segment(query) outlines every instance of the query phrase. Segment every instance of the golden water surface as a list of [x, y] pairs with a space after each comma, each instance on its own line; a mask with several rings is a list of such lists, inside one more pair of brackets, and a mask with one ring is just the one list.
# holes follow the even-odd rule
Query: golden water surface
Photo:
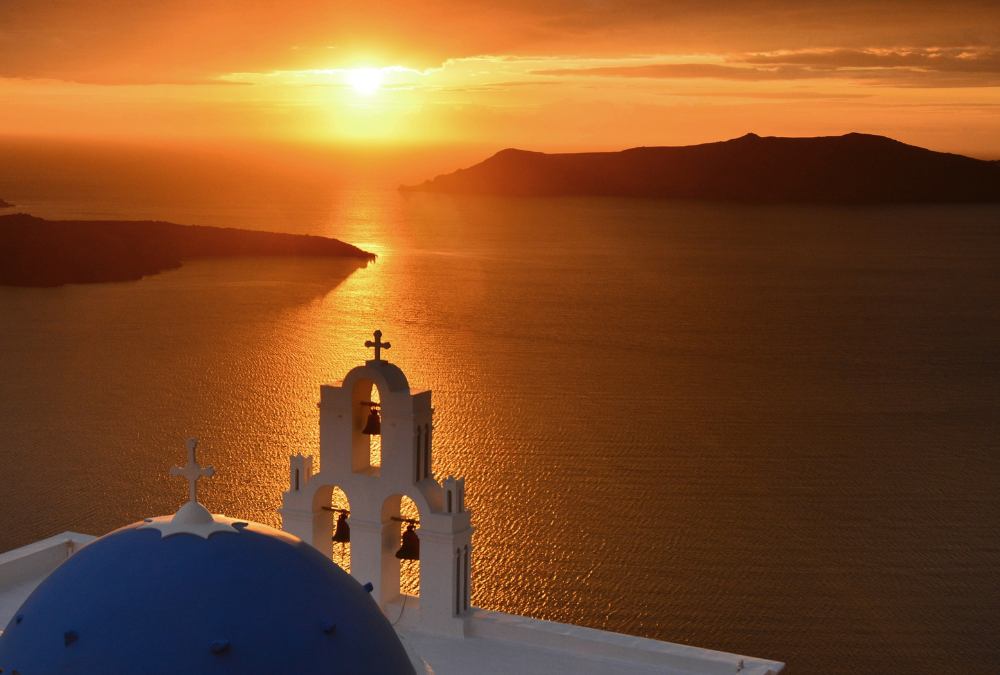
[[[218, 470], [199, 492], [211, 510], [275, 525], [291, 453], [317, 454], [318, 387], [371, 356], [362, 343], [379, 327], [413, 386], [432, 388], [436, 417], [433, 473], [465, 475], [476, 530], [473, 601], [479, 606], [787, 661], [791, 672], [986, 673], [1000, 658], [1000, 452], [1000, 211], [996, 207], [860, 208], [738, 206], [597, 199], [530, 200], [414, 195], [357, 184], [331, 193], [323, 204], [283, 204], [265, 217], [219, 208], [177, 220], [333, 235], [380, 254], [372, 266], [341, 260], [275, 259], [200, 260], [138, 282], [43, 289], [0, 288], [0, 550], [66, 530], [99, 534], [141, 518], [174, 512], [187, 492], [166, 470], [185, 459], [184, 439], [198, 437], [200, 459]], [[68, 205], [40, 200], [29, 204], [38, 215], [68, 215]], [[97, 214], [136, 218], [134, 205]], [[171, 217], [170, 207], [156, 206], [142, 217]]]

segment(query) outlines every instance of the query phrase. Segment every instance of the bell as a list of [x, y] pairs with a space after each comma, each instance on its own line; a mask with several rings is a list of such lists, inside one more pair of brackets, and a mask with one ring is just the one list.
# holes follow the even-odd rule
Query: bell
[[413, 523], [407, 525], [406, 531], [402, 534], [402, 547], [396, 552], [395, 557], [402, 560], [419, 560], [419, 538], [414, 529]]
[[362, 433], [369, 435], [380, 435], [380, 418], [378, 413], [374, 406], [373, 406], [364, 429]]
[[347, 521], [348, 514], [341, 512], [338, 517], [336, 528], [332, 539], [334, 542], [345, 543], [350, 543], [350, 527]]

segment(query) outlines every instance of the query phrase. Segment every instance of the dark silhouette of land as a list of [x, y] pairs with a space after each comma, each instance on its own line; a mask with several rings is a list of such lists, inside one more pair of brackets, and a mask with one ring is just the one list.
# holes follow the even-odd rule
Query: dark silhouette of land
[[14, 204], [4, 201], [6, 200], [0, 199], [0, 208], [10, 208], [15, 206]]
[[185, 259], [208, 257], [260, 256], [300, 256], [351, 257], [367, 260], [374, 259], [374, 255], [342, 241], [324, 237], [199, 226], [188, 226], [156, 221], [49, 221], [24, 214], [0, 215], [0, 285], [54, 287], [69, 283], [92, 283], [134, 280], [166, 270], [180, 267]]
[[474, 166], [434, 178], [416, 186], [400, 186], [400, 190], [413, 191], [520, 196], [557, 196], [580, 195], [774, 202], [901, 203], [934, 202], [1000, 202], [1000, 163], [919, 148], [881, 136], [852, 133], [843, 136], [808, 138], [759, 137], [753, 134], [723, 142], [677, 147], [640, 147], [617, 152], [554, 154], [507, 149]]

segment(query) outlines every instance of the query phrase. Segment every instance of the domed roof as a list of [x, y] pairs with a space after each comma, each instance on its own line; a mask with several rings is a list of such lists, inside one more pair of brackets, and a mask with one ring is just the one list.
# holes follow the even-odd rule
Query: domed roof
[[37, 587], [0, 636], [0, 668], [5, 674], [16, 670], [25, 675], [61, 672], [101, 675], [112, 673], [216, 674], [288, 673], [298, 675], [349, 673], [413, 675], [414, 671], [403, 645], [379, 607], [363, 586], [315, 549], [295, 537], [269, 527], [215, 516], [215, 532], [168, 531], [158, 522], [137, 523], [108, 534], [76, 552]]

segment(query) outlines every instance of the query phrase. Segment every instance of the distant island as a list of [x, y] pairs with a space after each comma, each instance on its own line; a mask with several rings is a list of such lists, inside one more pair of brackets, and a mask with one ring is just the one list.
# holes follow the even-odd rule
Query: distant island
[[260, 256], [303, 256], [348, 257], [370, 260], [376, 257], [354, 246], [332, 238], [201, 226], [189, 226], [157, 221], [50, 221], [24, 214], [0, 215], [0, 285], [31, 287], [53, 287], [71, 283], [92, 283], [137, 280], [145, 276], [180, 267], [185, 259], [211, 257]]
[[411, 186], [399, 186], [401, 191], [523, 196], [608, 196], [760, 202], [912, 203], [1000, 202], [1000, 163], [923, 149], [880, 136], [853, 133], [842, 136], [807, 138], [762, 137], [752, 134], [728, 141], [681, 147], [639, 147], [617, 152], [551, 154], [512, 149], [503, 150], [476, 165]]
[[0, 208], [11, 208], [15, 206], [15, 204], [9, 203], [2, 199], [0, 199]]

